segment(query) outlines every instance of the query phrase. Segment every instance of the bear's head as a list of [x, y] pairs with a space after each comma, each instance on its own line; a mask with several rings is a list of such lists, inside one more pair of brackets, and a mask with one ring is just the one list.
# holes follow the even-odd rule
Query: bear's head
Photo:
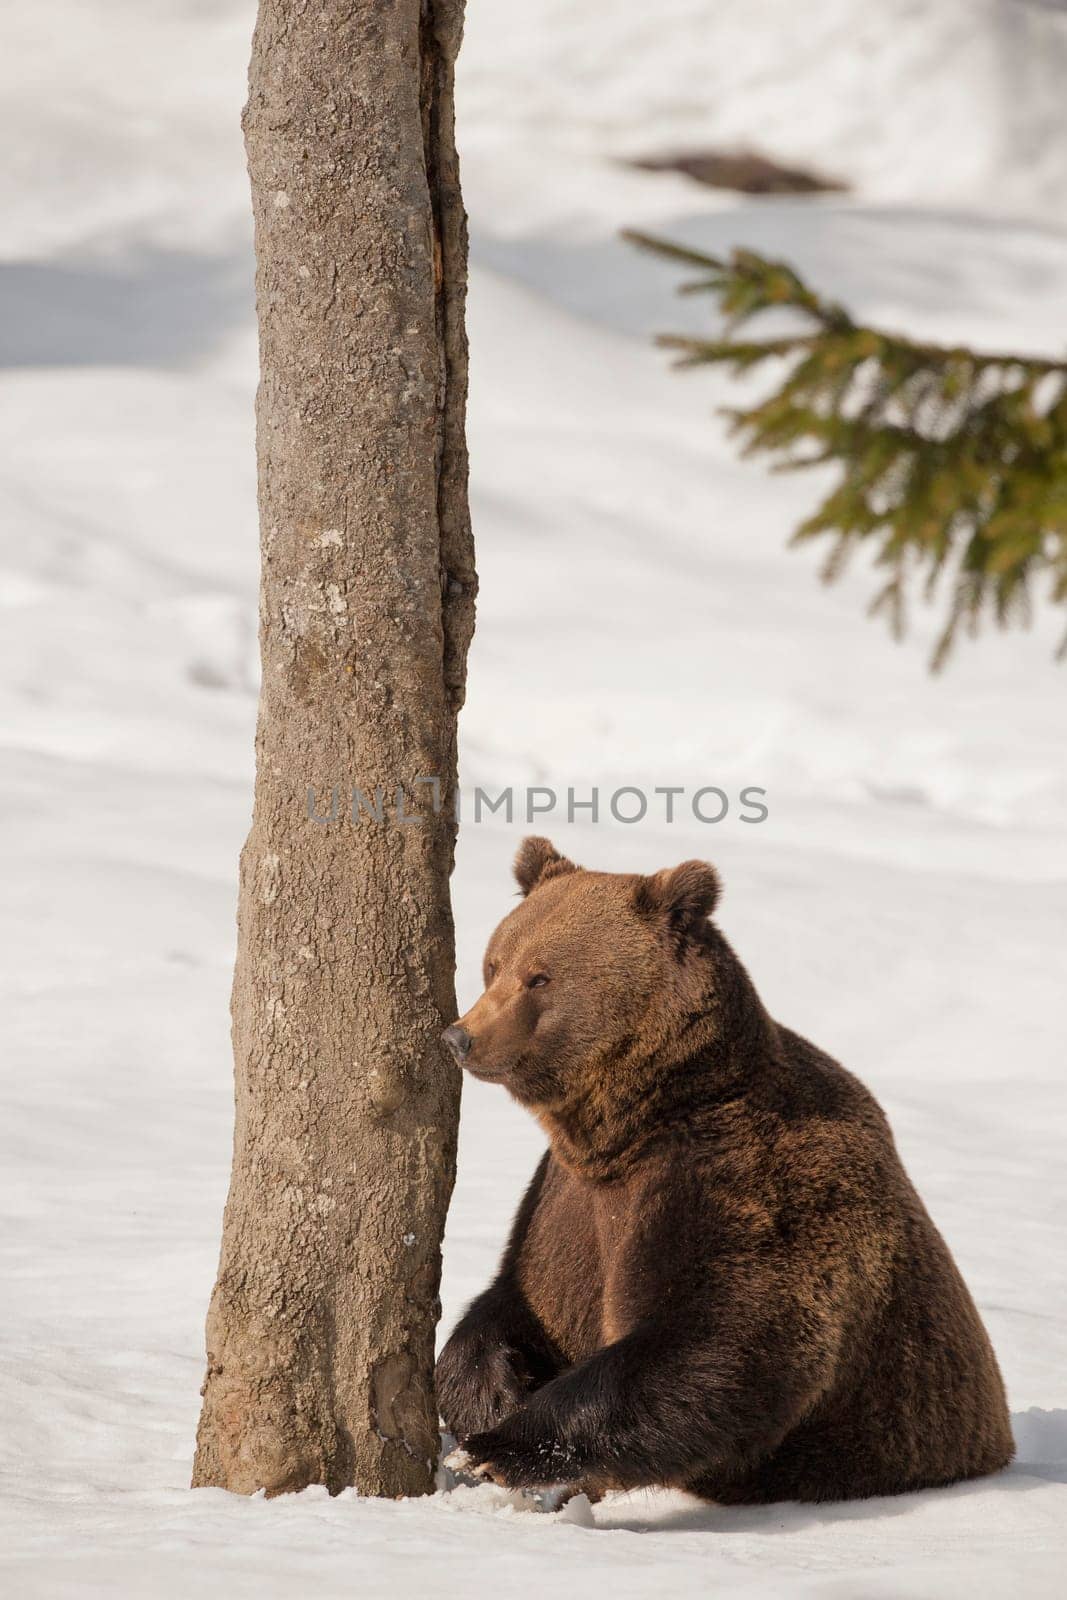
[[478, 1079], [503, 1083], [518, 1100], [537, 1112], [562, 1111], [570, 1101], [589, 1097], [617, 1067], [654, 1057], [699, 1012], [708, 991], [708, 951], [715, 936], [708, 919], [720, 895], [719, 877], [710, 865], [694, 860], [649, 876], [588, 871], [562, 856], [546, 838], [530, 837], [520, 846], [514, 872], [524, 898], [491, 935], [484, 959], [484, 992], [467, 1013], [444, 1032], [443, 1039], [459, 1062]]

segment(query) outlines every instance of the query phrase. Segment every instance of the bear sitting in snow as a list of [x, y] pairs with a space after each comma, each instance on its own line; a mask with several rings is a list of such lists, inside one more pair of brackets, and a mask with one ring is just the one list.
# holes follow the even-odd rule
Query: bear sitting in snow
[[551, 1143], [520, 1206], [497, 1278], [467, 1311], [438, 1359], [440, 1414], [480, 1472], [512, 1487], [576, 1484], [590, 1492], [667, 1484], [723, 1503], [818, 1501], [898, 1493], [990, 1473], [1009, 1463], [1013, 1446], [1001, 1377], [983, 1326], [956, 1266], [901, 1166], [885, 1116], [867, 1090], [837, 1063], [767, 1014], [743, 966], [710, 920], [720, 889], [714, 869], [696, 861], [647, 877], [584, 871], [533, 837], [520, 848], [515, 873], [525, 898], [494, 932], [485, 957], [483, 996], [443, 1037], [468, 1072], [504, 1086], [539, 1118]]

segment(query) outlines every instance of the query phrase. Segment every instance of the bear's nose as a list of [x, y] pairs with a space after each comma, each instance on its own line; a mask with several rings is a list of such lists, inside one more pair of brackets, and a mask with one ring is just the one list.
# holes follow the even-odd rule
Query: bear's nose
[[457, 1023], [450, 1026], [444, 1030], [441, 1037], [458, 1061], [463, 1061], [469, 1053], [472, 1042], [471, 1037], [464, 1027]]

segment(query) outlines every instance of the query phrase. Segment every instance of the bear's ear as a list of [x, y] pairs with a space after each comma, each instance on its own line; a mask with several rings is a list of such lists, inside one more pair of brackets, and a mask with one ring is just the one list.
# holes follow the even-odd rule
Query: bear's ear
[[672, 869], [665, 869], [641, 881], [635, 894], [635, 906], [641, 914], [665, 914], [672, 930], [683, 934], [695, 929], [711, 915], [721, 896], [721, 881], [715, 868], [705, 862], [691, 859]]
[[514, 875], [524, 896], [528, 895], [538, 885], [554, 877], [579, 870], [573, 862], [559, 854], [548, 839], [536, 835], [525, 838], [518, 851], [514, 863]]

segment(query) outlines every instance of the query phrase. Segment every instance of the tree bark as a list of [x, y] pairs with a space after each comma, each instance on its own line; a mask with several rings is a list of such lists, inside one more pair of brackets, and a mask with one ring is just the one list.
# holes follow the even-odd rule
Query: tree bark
[[[463, 0], [261, 0], [244, 122], [255, 216], [261, 371], [257, 418], [262, 563], [260, 699], [254, 817], [241, 862], [233, 1018], [236, 1094], [233, 1164], [218, 1277], [207, 1319], [207, 1370], [193, 1481], [246, 1493], [294, 1491], [312, 1483], [386, 1496], [431, 1489], [438, 1437], [432, 1371], [442, 1232], [453, 1180], [459, 1084], [437, 1036], [455, 1012], [453, 931], [447, 883], [453, 863], [456, 737], [476, 588], [466, 494], [465, 226], [453, 138], [452, 71], [462, 27]], [[384, 822], [349, 807], [353, 787], [384, 798]], [[413, 824], [395, 816], [396, 787], [404, 790]]]

